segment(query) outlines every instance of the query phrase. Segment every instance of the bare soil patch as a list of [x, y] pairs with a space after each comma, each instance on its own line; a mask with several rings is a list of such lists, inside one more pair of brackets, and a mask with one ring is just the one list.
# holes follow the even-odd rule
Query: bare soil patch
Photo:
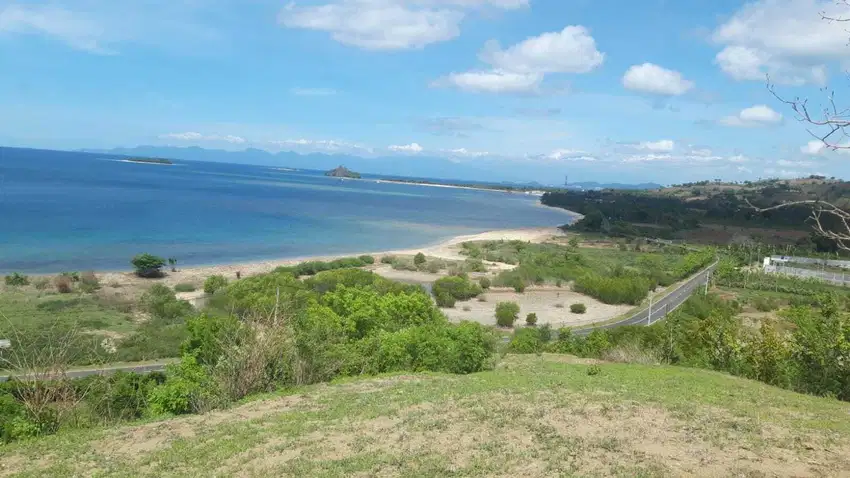
[[[478, 299], [457, 303], [455, 307], [441, 309], [452, 321], [468, 320], [488, 325], [495, 325], [495, 308], [498, 302], [508, 301], [517, 303], [520, 307], [519, 325], [523, 324], [527, 313], [537, 313], [538, 325], [549, 324], [553, 327], [583, 325], [607, 320], [629, 311], [633, 307], [626, 305], [612, 305], [604, 304], [590, 297], [563, 288], [559, 289], [548, 288], [546, 289], [527, 289], [525, 293], [519, 294], [509, 289], [491, 290], [482, 295], [486, 301], [481, 303]], [[574, 303], [584, 303], [587, 309], [584, 314], [571, 313], [569, 306]]]

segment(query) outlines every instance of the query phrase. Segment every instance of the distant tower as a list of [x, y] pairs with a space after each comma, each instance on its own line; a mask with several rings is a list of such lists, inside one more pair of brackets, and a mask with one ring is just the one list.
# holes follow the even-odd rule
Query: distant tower
[[565, 175], [565, 180], [564, 185], [567, 186], [569, 185], [568, 176], [569, 175]]

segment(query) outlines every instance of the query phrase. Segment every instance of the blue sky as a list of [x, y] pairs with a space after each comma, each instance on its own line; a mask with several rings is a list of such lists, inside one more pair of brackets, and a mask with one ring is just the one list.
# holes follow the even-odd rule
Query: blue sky
[[143, 144], [348, 154], [426, 162], [440, 157], [493, 169], [507, 179], [536, 179], [548, 183], [567, 174], [574, 180], [673, 182], [713, 178], [744, 179], [822, 174], [850, 177], [849, 156], [816, 143], [790, 109], [767, 92], [764, 75], [769, 74], [783, 97], [809, 97], [813, 111], [825, 103], [824, 87], [835, 90], [836, 101], [850, 105], [845, 71], [850, 55], [846, 25], [822, 20], [820, 13], [850, 17], [850, 7], [827, 0], [764, 0], [749, 2], [725, 0], [307, 0], [294, 2], [255, 0], [0, 0], [0, 144], [64, 149], [125, 147]]

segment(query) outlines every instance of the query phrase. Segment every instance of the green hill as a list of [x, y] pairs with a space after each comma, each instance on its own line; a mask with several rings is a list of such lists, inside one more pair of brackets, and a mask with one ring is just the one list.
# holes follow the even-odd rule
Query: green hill
[[850, 469], [850, 405], [834, 400], [803, 395], [714, 372], [679, 367], [601, 364], [565, 356], [507, 356], [495, 370], [464, 376], [433, 374], [395, 375], [310, 386], [208, 414], [114, 428], [64, 432], [33, 441], [0, 446], [0, 476], [394, 476], [838, 476]]

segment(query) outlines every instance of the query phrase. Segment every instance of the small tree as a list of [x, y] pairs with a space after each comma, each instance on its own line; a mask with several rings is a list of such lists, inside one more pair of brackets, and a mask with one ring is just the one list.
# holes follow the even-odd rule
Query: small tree
[[176, 263], [178, 262], [176, 258], [168, 258], [167, 261], [171, 268], [172, 273], [173, 272], [176, 272]]
[[482, 289], [489, 289], [491, 285], [491, 280], [487, 277], [481, 277], [479, 280], [479, 285], [480, 285]]
[[497, 325], [503, 327], [512, 327], [517, 319], [520, 311], [519, 305], [514, 302], [501, 302], [497, 304], [495, 311]]
[[5, 284], [9, 286], [24, 286], [29, 285], [30, 281], [28, 276], [16, 272], [9, 275], [5, 276]]
[[155, 277], [159, 277], [163, 274], [161, 270], [166, 263], [165, 259], [146, 253], [135, 256], [130, 262], [134, 266], [136, 275], [148, 278]]
[[526, 317], [526, 325], [531, 326], [536, 326], [538, 319], [536, 313], [528, 313]]
[[570, 308], [571, 312], [577, 314], [583, 314], [586, 312], [586, 308], [585, 304], [581, 303], [575, 303], [570, 306]]
[[206, 294], [213, 294], [219, 290], [227, 286], [228, 280], [224, 276], [220, 275], [214, 275], [207, 278], [204, 283], [203, 289]]
[[580, 240], [579, 240], [578, 236], [574, 236], [570, 238], [568, 242], [570, 247], [574, 248], [578, 248]]
[[426, 263], [427, 260], [425, 256], [421, 251], [414, 256], [414, 265], [419, 266]]

